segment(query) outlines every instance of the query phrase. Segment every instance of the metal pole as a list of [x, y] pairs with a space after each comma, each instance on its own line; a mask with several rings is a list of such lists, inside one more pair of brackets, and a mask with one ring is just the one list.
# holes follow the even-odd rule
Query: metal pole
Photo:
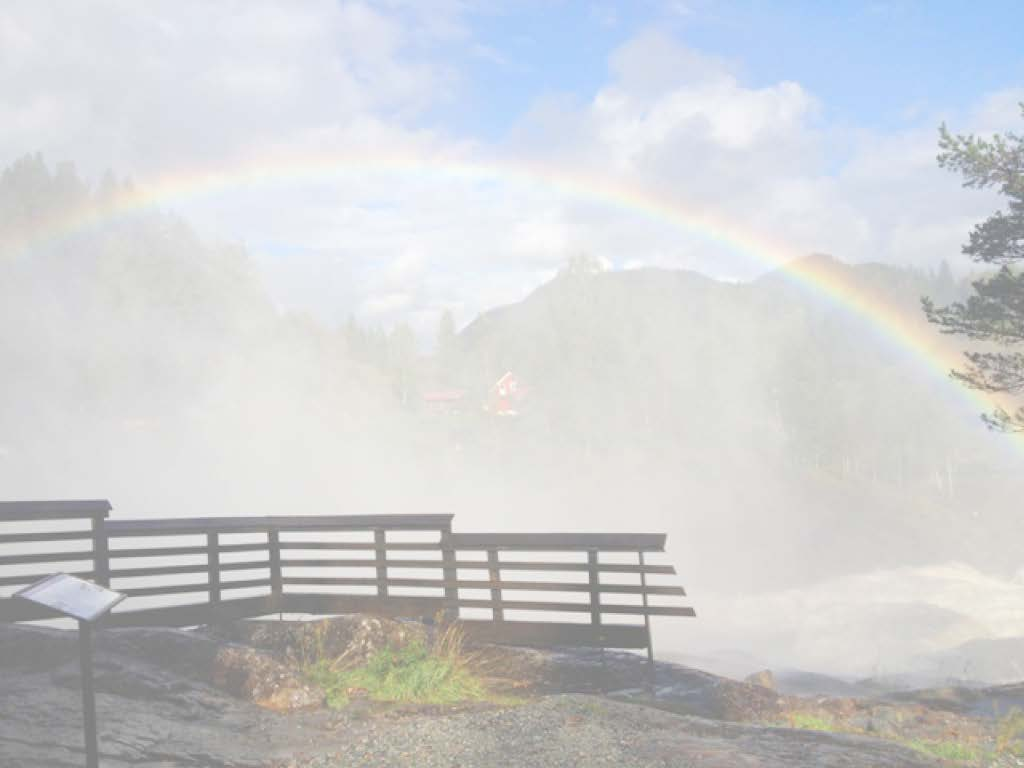
[[645, 610], [644, 615], [644, 619], [647, 638], [648, 671], [649, 675], [649, 686], [653, 696], [656, 690], [656, 670], [652, 637], [650, 615], [646, 610], [648, 606], [648, 596], [646, 590], [647, 585], [644, 553], [641, 549], [638, 554], [639, 561], [642, 592], [642, 602]]
[[98, 768], [99, 762], [92, 657], [92, 627], [88, 622], [78, 621], [81, 679], [86, 756], [86, 768]]
[[[599, 554], [597, 549], [591, 549], [587, 551], [588, 561], [588, 580], [590, 588], [590, 609], [592, 625], [597, 626], [602, 623], [601, 615], [600, 596]], [[602, 693], [606, 692], [608, 677], [604, 642], [602, 639], [599, 651], [601, 666], [601, 676], [600, 689]]]

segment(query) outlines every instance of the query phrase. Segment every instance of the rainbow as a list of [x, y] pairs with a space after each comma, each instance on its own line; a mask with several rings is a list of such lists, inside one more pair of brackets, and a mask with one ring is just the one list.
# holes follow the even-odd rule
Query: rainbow
[[[55, 219], [44, 220], [5, 239], [0, 232], [0, 248], [26, 251], [55, 244], [125, 215], [234, 191], [292, 183], [320, 183], [390, 175], [428, 180], [515, 184], [552, 191], [565, 198], [590, 202], [620, 210], [673, 227], [787, 275], [793, 281], [853, 313], [959, 393], [975, 414], [1008, 404], [993, 395], [965, 388], [949, 379], [949, 370], [962, 364], [961, 352], [919, 316], [899, 311], [858, 288], [829, 260], [808, 258], [775, 239], [748, 230], [709, 211], [676, 202], [639, 185], [618, 179], [538, 164], [491, 160], [477, 161], [407, 152], [318, 153], [266, 155], [217, 168], [202, 168], [160, 176], [145, 184], [132, 185], [101, 205], [89, 205]], [[1008, 438], [1024, 448], [1024, 435]]]

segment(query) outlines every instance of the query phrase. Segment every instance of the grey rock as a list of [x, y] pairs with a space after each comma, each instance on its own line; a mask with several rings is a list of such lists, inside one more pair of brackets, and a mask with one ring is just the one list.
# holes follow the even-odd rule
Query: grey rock
[[[385, 717], [358, 711], [333, 712], [321, 709], [279, 714], [217, 688], [210, 672], [220, 650], [238, 647], [229, 641], [174, 630], [118, 630], [98, 633], [96, 663], [102, 766], [112, 768], [142, 765], [165, 768], [265, 768], [290, 765], [299, 768], [397, 767], [552, 768], [563, 766], [757, 766], [847, 768], [918, 768], [935, 764], [894, 744], [866, 738], [767, 727], [679, 714], [670, 710], [711, 714], [735, 697], [762, 691], [765, 707], [775, 698], [771, 692], [670, 665], [659, 667], [656, 690], [622, 689], [615, 694], [624, 700], [579, 693], [541, 696], [519, 706]], [[9, 768], [77, 768], [83, 761], [75, 633], [24, 627], [0, 627], [0, 767]], [[528, 657], [549, 670], [562, 665], [565, 680], [579, 684], [601, 664], [591, 655], [529, 653]], [[644, 661], [626, 654], [606, 654], [604, 683], [635, 681]]]

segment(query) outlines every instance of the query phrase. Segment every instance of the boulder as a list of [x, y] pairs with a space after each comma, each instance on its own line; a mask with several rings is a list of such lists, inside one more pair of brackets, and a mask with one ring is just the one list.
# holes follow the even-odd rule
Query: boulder
[[253, 702], [262, 707], [279, 712], [313, 708], [322, 706], [325, 696], [322, 690], [305, 682], [294, 672], [267, 654], [241, 646], [225, 646], [216, 655], [212, 677], [214, 685], [230, 694]]
[[427, 642], [428, 630], [423, 624], [367, 615], [333, 617], [314, 621], [240, 621], [222, 626], [204, 628], [208, 635], [265, 651], [284, 664], [300, 667], [327, 659], [340, 667], [359, 666], [377, 651], [390, 647], [402, 647], [412, 642]]

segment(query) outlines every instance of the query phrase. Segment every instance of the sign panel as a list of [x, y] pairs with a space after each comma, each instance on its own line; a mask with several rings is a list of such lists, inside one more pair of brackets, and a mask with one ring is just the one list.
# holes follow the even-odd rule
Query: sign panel
[[81, 621], [92, 622], [104, 615], [125, 598], [123, 594], [67, 574], [59, 573], [44, 579], [20, 590], [13, 595], [59, 612]]

